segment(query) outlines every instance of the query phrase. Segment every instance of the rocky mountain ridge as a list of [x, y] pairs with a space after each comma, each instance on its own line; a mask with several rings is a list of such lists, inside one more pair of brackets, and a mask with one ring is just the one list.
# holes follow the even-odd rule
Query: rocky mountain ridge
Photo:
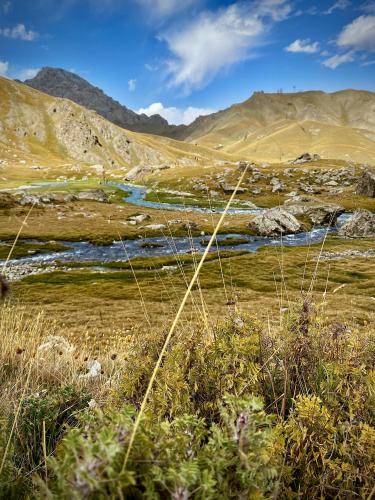
[[0, 152], [5, 152], [8, 158], [20, 158], [24, 155], [33, 154], [43, 160], [55, 158], [61, 160], [73, 160], [90, 164], [99, 164], [112, 169], [117, 167], [126, 172], [134, 166], [152, 168], [169, 168], [176, 165], [190, 165], [202, 160], [225, 160], [226, 156], [191, 144], [173, 140], [169, 138], [137, 133], [118, 127], [95, 112], [84, 108], [67, 99], [52, 97], [12, 80], [0, 77], [0, 97], [2, 105], [0, 109]]
[[25, 80], [25, 84], [35, 89], [55, 97], [59, 97], [68, 99], [88, 109], [95, 111], [100, 115], [115, 124], [131, 131], [164, 135], [171, 135], [175, 128], [174, 126], [170, 126], [166, 120], [157, 114], [149, 117], [144, 114], [138, 114], [124, 106], [104, 93], [100, 88], [94, 86], [77, 74], [58, 68], [43, 67], [34, 78]]
[[369, 163], [375, 154], [375, 93], [367, 91], [353, 90], [346, 90], [330, 93], [319, 91], [312, 91], [292, 93], [272, 93], [256, 92], [248, 99], [216, 113], [200, 117], [188, 126], [172, 126], [158, 114], [151, 117], [140, 115], [120, 104], [79, 76], [65, 70], [53, 68], [43, 68], [35, 78], [25, 81], [25, 84], [53, 96], [67, 98], [89, 109], [93, 110], [113, 123], [129, 130], [165, 136], [252, 159], [256, 161], [285, 162], [297, 157], [306, 151], [317, 153], [323, 158], [350, 160]]

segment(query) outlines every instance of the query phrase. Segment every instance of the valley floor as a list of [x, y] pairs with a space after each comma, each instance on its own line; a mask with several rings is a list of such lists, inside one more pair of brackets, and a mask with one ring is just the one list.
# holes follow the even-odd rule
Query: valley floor
[[[126, 336], [147, 321], [158, 327], [169, 324], [200, 255], [177, 255], [173, 237], [185, 238], [189, 246], [194, 238], [203, 245], [220, 218], [219, 209], [230, 198], [224, 187], [235, 185], [239, 173], [237, 168], [223, 165], [221, 169], [216, 167], [202, 169], [187, 167], [175, 171], [167, 170], [150, 175], [143, 180], [149, 188], [145, 199], [158, 205], [158, 209], [136, 206], [126, 201], [126, 193], [92, 178], [86, 180], [68, 179], [69, 183], [45, 184], [29, 194], [66, 196], [98, 188], [106, 191], [110, 204], [88, 199], [37, 203], [29, 215], [8, 267], [10, 276], [16, 259], [58, 252], [53, 263], [41, 260], [38, 273], [22, 267], [23, 279], [12, 283], [12, 299], [36, 308], [42, 307], [56, 321], [64, 335], [88, 339], [90, 345], [97, 347], [103, 342], [109, 347], [120, 332]], [[323, 251], [336, 253], [336, 259], [316, 261], [323, 247], [319, 243], [284, 249], [277, 244], [250, 254], [242, 249], [241, 242], [252, 234], [248, 224], [253, 215], [247, 205], [256, 203], [256, 207], [280, 206], [287, 200], [289, 192], [299, 193], [315, 189], [314, 198], [321, 202], [341, 204], [348, 211], [359, 207], [375, 210], [375, 199], [354, 194], [353, 185], [361, 171], [359, 167], [347, 166], [344, 162], [322, 161], [300, 166], [270, 165], [249, 173], [244, 180], [245, 191], [238, 194], [236, 206], [247, 208], [249, 213], [228, 214], [219, 233], [232, 235], [228, 246], [212, 253], [201, 274], [199, 287], [186, 311], [186, 320], [195, 322], [206, 321], [214, 322], [221, 310], [237, 308], [247, 311], [256, 311], [263, 317], [278, 322], [281, 315], [301, 297], [301, 291], [308, 289], [317, 267], [314, 285], [318, 300], [326, 303], [328, 315], [362, 325], [372, 320], [375, 293], [373, 240], [342, 240], [331, 234], [324, 243]], [[86, 258], [86, 262], [66, 262], [59, 258], [72, 242], [87, 241], [97, 245], [111, 245], [114, 240], [123, 243], [123, 255], [112, 262]], [[0, 257], [5, 259], [31, 205], [8, 204], [3, 199], [0, 220]], [[127, 263], [127, 240], [145, 240], [143, 254]], [[34, 171], [33, 183], [54, 180], [42, 171]], [[147, 258], [159, 245], [167, 248], [168, 255]], [[285, 186], [274, 194], [269, 180], [276, 179]], [[215, 208], [213, 214], [191, 210], [191, 206]], [[165, 210], [163, 203], [171, 203], [183, 210]], [[14, 179], [3, 183], [3, 189], [14, 188]], [[148, 243], [157, 237], [158, 244]]]

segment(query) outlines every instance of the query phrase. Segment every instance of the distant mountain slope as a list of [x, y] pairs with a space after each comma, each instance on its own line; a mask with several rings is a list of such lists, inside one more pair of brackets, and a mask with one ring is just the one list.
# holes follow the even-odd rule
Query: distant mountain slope
[[[52, 97], [15, 81], [0, 77], [0, 154], [21, 158], [19, 152], [34, 155], [45, 162], [53, 158], [61, 160], [74, 160], [90, 164], [100, 163], [110, 168], [119, 168], [125, 172], [134, 166], [186, 165], [209, 161], [230, 159], [229, 155], [169, 138], [131, 132], [117, 126], [100, 116], [96, 112], [88, 110], [66, 99]], [[12, 151], [17, 152], [12, 156]]]
[[32, 79], [26, 80], [25, 84], [35, 89], [46, 93], [52, 96], [66, 98], [82, 106], [95, 111], [100, 115], [119, 126], [133, 131], [166, 135], [171, 134], [175, 127], [169, 125], [167, 121], [159, 115], [154, 115], [149, 117], [144, 114], [138, 114], [122, 105], [107, 95], [100, 89], [92, 85], [87, 81], [76, 74], [62, 69], [45, 67]]
[[223, 151], [249, 156], [255, 160], [264, 160], [275, 161], [291, 159], [306, 151], [310, 151], [321, 154], [325, 158], [349, 159], [374, 162], [375, 146], [375, 93], [364, 91], [346, 90], [330, 94], [318, 91], [289, 94], [274, 94], [256, 93], [246, 101], [219, 112], [199, 118], [184, 129], [180, 129], [177, 134], [178, 138]]

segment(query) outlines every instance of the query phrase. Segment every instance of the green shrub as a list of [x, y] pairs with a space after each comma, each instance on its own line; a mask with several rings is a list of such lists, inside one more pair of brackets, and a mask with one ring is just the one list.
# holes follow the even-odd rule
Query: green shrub
[[53, 470], [55, 477], [50, 493], [54, 493], [58, 498], [104, 498], [108, 497], [145, 498], [153, 499], [171, 497], [176, 499], [193, 497], [199, 499], [232, 498], [263, 498], [272, 493], [277, 483], [281, 462], [282, 439], [273, 424], [273, 419], [265, 414], [261, 400], [255, 398], [241, 399], [227, 396], [220, 409], [220, 417], [217, 423], [210, 423], [193, 415], [184, 415], [171, 420], [155, 421], [149, 413], [142, 421], [126, 471], [122, 472], [123, 457], [129, 442], [130, 431], [133, 424], [134, 409], [126, 408], [121, 412], [97, 413], [94, 417], [86, 416], [82, 427], [70, 430], [61, 443], [56, 457], [49, 461], [49, 467]]

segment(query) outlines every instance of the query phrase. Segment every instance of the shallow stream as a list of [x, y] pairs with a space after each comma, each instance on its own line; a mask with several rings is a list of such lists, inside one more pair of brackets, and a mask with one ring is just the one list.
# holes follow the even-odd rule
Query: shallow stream
[[[47, 264], [59, 261], [63, 263], [76, 262], [98, 262], [102, 263], [119, 262], [138, 257], [151, 257], [168, 256], [176, 254], [186, 254], [193, 251], [202, 253], [210, 235], [206, 235], [192, 238], [161, 236], [135, 239], [137, 240], [115, 241], [109, 245], [96, 245], [87, 241], [79, 242], [63, 242], [69, 249], [65, 251], [36, 254], [9, 261], [9, 265], [26, 264]], [[308, 232], [280, 237], [269, 237], [251, 236], [244, 234], [230, 234], [218, 235], [217, 240], [221, 243], [219, 247], [221, 251], [236, 250], [248, 252], [255, 252], [259, 247], [280, 245], [289, 246], [300, 246], [322, 242], [327, 232], [334, 233], [349, 218], [351, 214], [344, 214], [339, 218], [336, 226], [328, 229], [324, 227], [318, 227]], [[131, 194], [123, 200], [137, 206], [151, 208], [187, 211], [195, 211], [203, 213], [210, 212], [209, 208], [198, 207], [150, 201], [145, 200], [147, 188], [128, 184], [112, 184], [110, 185]], [[264, 209], [240, 209], [232, 208], [230, 214], [243, 213], [261, 213]], [[32, 186], [36, 188], [68, 184], [69, 183], [45, 183]], [[224, 244], [227, 238], [246, 240], [240, 244]], [[212, 252], [218, 251], [215, 243], [211, 248]], [[217, 213], [224, 209], [215, 209]]]

